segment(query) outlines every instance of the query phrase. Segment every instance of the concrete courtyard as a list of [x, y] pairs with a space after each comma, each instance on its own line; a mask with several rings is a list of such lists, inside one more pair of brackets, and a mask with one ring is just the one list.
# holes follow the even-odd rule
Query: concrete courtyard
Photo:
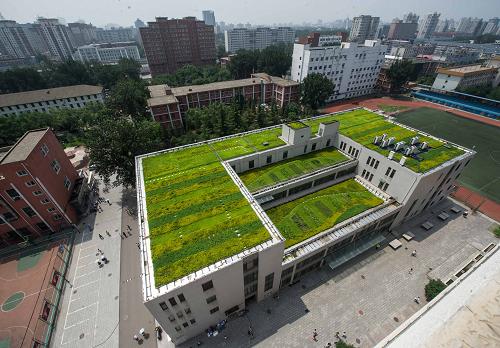
[[[215, 338], [203, 334], [184, 343], [180, 347], [195, 347], [199, 340], [205, 347], [251, 347], [324, 347], [328, 342], [335, 343], [335, 332], [346, 332], [346, 341], [357, 347], [372, 347], [421, 308], [425, 304], [424, 287], [429, 278], [441, 278], [444, 282], [469, 260], [489, 244], [498, 242], [490, 230], [496, 223], [480, 214], [471, 214], [466, 218], [450, 212], [450, 207], [460, 205], [452, 200], [445, 200], [439, 205], [399, 227], [393, 233], [397, 235], [410, 231], [416, 236], [409, 243], [400, 237], [403, 247], [394, 250], [387, 246], [366, 253], [333, 271], [326, 266], [305, 275], [299, 283], [282, 289], [278, 299], [268, 299], [260, 303], [251, 304], [246, 315], [229, 322], [226, 330]], [[431, 221], [435, 226], [429, 231], [425, 231], [419, 226], [426, 221]], [[451, 215], [445, 223], [436, 217], [444, 210]], [[254, 338], [250, 339], [247, 332], [250, 325], [254, 331]], [[317, 341], [313, 341], [312, 335], [315, 328], [318, 333]], [[420, 296], [421, 304], [414, 303], [415, 296]], [[412, 250], [417, 250], [417, 257], [411, 256]]]

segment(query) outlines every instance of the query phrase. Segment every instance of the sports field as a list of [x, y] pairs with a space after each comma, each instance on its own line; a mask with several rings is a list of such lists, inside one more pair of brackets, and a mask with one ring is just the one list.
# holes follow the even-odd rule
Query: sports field
[[287, 203], [271, 209], [266, 212], [281, 233], [286, 238], [285, 245], [286, 248], [296, 244], [313, 236], [343, 221], [361, 213], [382, 203], [383, 200], [375, 196], [365, 188], [354, 180], [351, 179], [310, 194]]
[[34, 347], [35, 341], [43, 346], [49, 342], [55, 321], [57, 312], [56, 308], [59, 303], [60, 293], [64, 283], [63, 277], [66, 270], [66, 265], [70, 255], [67, 238], [38, 247], [29, 247], [18, 254], [0, 259], [0, 348]]
[[460, 184], [476, 192], [497, 202], [500, 202], [500, 128], [468, 119], [456, 116], [440, 110], [429, 108], [420, 108], [395, 115], [398, 122], [402, 123], [421, 130], [431, 134], [474, 150], [478, 153], [464, 170], [458, 180]]

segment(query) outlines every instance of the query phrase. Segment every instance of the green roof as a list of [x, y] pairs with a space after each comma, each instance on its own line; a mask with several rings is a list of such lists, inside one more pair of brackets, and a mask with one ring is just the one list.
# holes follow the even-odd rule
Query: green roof
[[294, 121], [296, 122], [290, 122], [286, 124], [288, 126], [293, 129], [300, 129], [308, 127], [309, 126], [299, 121]]
[[338, 164], [350, 159], [334, 148], [327, 148], [322, 150], [295, 157], [282, 161], [241, 173], [239, 176], [247, 188], [252, 192], [307, 174], [317, 170]]
[[266, 212], [285, 239], [285, 248], [290, 247], [334, 226], [343, 221], [381, 204], [383, 200], [375, 196], [352, 178], [343, 182], [315, 192], [271, 209]]
[[[426, 172], [464, 153], [464, 151], [454, 146], [442, 141], [423, 135], [418, 132], [400, 126], [375, 113], [362, 109], [352, 110], [341, 114], [329, 115], [312, 120], [303, 121], [310, 126], [312, 134], [316, 134], [320, 123], [336, 120], [340, 122], [339, 129], [339, 133], [348, 137], [364, 146], [385, 156], [389, 154], [390, 150], [373, 144], [374, 136], [379, 136], [385, 133], [389, 137], [395, 137], [395, 142], [404, 141], [409, 144], [412, 137], [418, 135], [420, 142], [427, 142], [429, 146], [428, 150], [417, 155], [419, 159], [408, 157], [405, 163], [405, 166], [418, 173]], [[403, 154], [398, 152], [394, 155], [393, 159], [399, 162]]]
[[[200, 144], [142, 158], [143, 173], [152, 257], [156, 287], [162, 286], [218, 261], [270, 240], [270, 235], [238, 188], [233, 182], [220, 162], [226, 160], [285, 145], [284, 141], [280, 139], [281, 128], [278, 127], [214, 141], [208, 144]], [[316, 134], [320, 123], [340, 121], [339, 132], [386, 156], [389, 151], [372, 144], [373, 136], [385, 133], [395, 137], [397, 141], [403, 140], [407, 141], [417, 133], [394, 124], [371, 112], [360, 109], [335, 115], [331, 115], [297, 124], [310, 126], [312, 134]], [[241, 174], [242, 179], [252, 191], [344, 161], [345, 157], [331, 148], [294, 158]], [[358, 184], [351, 182], [347, 192], [336, 192], [332, 197], [339, 200], [339, 206], [348, 207], [345, 213], [333, 208], [337, 203], [323, 203], [329, 210], [318, 207], [319, 211], [331, 211], [335, 213], [331, 218], [325, 219], [324, 224], [331, 225], [358, 213], [362, 206], [371, 207], [379, 199], [360, 189]], [[429, 142], [430, 150], [420, 155], [421, 161], [411, 158], [406, 161], [406, 166], [417, 172], [424, 172], [464, 152], [460, 149], [422, 135], [420, 140]], [[290, 228], [291, 221], [300, 221], [293, 213], [288, 220], [280, 219], [277, 225], [287, 239], [287, 245], [294, 244], [321, 230], [324, 223], [298, 235], [296, 230]], [[273, 211], [285, 211], [290, 204], [270, 210], [275, 221], [279, 216]], [[299, 212], [298, 216], [310, 226], [310, 220]], [[334, 185], [330, 190], [337, 191], [345, 186]], [[397, 153], [395, 157], [398, 161], [402, 154]], [[360, 198], [359, 204], [353, 198]]]
[[174, 151], [143, 158], [142, 162], [151, 247], [156, 287], [162, 286], [211, 264], [271, 239], [270, 235], [238, 188], [233, 182], [220, 162], [219, 158], [228, 159], [283, 145], [283, 141], [278, 138], [282, 131], [277, 128], [227, 139], [213, 143], [193, 146]]

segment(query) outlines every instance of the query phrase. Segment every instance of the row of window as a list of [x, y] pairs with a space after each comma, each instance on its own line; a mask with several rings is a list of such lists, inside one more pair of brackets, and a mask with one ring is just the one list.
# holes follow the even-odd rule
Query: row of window
[[388, 177], [393, 178], [396, 172], [396, 170], [391, 168], [392, 167], [388, 167], [388, 169], [386, 171], [385, 176], [390, 176]]
[[374, 174], [369, 172], [370, 171], [364, 170], [363, 171], [361, 176], [370, 182], [373, 178]]
[[388, 183], [383, 181], [384, 180], [380, 180], [379, 185], [378, 183], [378, 188], [384, 190], [382, 191], [387, 191], [389, 185]]
[[377, 169], [380, 162], [380, 161], [375, 159], [370, 156], [369, 156], [366, 162], [366, 164], [375, 169]]

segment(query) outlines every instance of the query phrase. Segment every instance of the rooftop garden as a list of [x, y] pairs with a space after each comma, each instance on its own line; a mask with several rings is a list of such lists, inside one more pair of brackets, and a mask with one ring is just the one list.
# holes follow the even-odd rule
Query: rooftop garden
[[251, 207], [228, 175], [218, 158], [227, 159], [283, 145], [283, 141], [278, 138], [281, 133], [281, 129], [272, 129], [261, 132], [228, 139], [217, 142], [189, 147], [175, 151], [144, 158], [142, 162], [146, 195], [146, 202], [156, 288], [162, 286], [216, 262], [271, 239], [269, 234]]
[[[427, 142], [429, 148], [423, 152], [419, 153], [416, 157], [408, 157], [404, 165], [413, 171], [422, 173], [438, 166], [447, 161], [464, 153], [461, 149], [438, 140], [423, 135], [388, 121], [383, 117], [374, 113], [360, 109], [339, 114], [329, 115], [313, 120], [303, 121], [310, 126], [312, 134], [316, 134], [320, 123], [336, 120], [340, 121], [339, 130], [340, 133], [369, 148], [386, 156], [389, 154], [390, 150], [374, 144], [372, 139], [385, 133], [389, 137], [395, 137], [395, 142], [404, 141], [409, 144], [412, 137], [419, 135], [419, 142]], [[397, 152], [393, 157], [395, 161], [399, 161], [403, 156], [403, 153]]]
[[240, 177], [243, 182], [250, 191], [254, 192], [263, 188], [298, 177], [311, 172], [343, 162], [349, 159], [334, 148], [328, 148], [323, 150], [309, 153], [304, 155], [292, 158], [242, 173]]
[[295, 200], [271, 209], [266, 212], [286, 240], [285, 243], [285, 248], [292, 246], [334, 226], [343, 221], [381, 204], [383, 200], [375, 196], [354, 180], [351, 179], [310, 194]]
[[287, 127], [288, 126], [293, 129], [299, 129], [306, 128], [307, 126], [307, 125], [299, 121], [294, 121], [296, 122], [291, 122], [287, 123]]

